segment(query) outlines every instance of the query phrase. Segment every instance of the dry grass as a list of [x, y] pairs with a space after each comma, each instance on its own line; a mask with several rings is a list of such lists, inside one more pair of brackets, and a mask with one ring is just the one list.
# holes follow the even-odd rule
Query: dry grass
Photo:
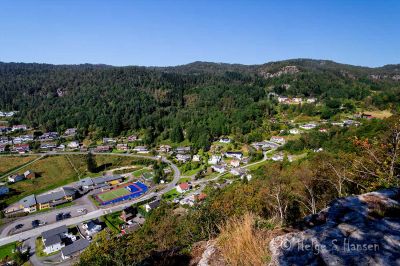
[[393, 115], [389, 110], [378, 110], [374, 111], [368, 111], [364, 112], [365, 114], [372, 115], [374, 117], [381, 119], [387, 118]]
[[25, 164], [37, 158], [37, 156], [0, 156], [0, 174], [5, 173], [17, 167]]
[[256, 229], [256, 217], [253, 215], [248, 213], [242, 216], [231, 218], [227, 222], [220, 226], [220, 234], [217, 240], [217, 244], [224, 258], [229, 265], [265, 265], [268, 260], [269, 256], [268, 244], [271, 238], [269, 236], [269, 230]]

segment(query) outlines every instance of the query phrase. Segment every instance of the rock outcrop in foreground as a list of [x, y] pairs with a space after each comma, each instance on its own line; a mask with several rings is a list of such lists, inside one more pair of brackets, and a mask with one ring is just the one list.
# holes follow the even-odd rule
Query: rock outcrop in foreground
[[305, 218], [305, 227], [303, 231], [290, 233], [276, 237], [270, 243], [270, 248], [272, 255], [271, 265], [390, 265], [400, 265], [400, 198], [398, 189], [391, 189], [338, 199], [332, 202], [329, 207], [317, 214]]

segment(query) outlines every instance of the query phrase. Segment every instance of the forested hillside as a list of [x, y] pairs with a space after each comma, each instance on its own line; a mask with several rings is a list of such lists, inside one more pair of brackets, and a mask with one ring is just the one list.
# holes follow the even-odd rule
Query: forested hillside
[[[308, 60], [298, 59], [251, 66], [197, 62], [183, 66], [159, 68], [131, 67], [115, 67], [103, 65], [61, 65], [0, 63], [0, 109], [20, 111], [11, 123], [23, 123], [46, 130], [62, 131], [70, 127], [77, 127], [85, 136], [89, 131], [96, 137], [122, 135], [141, 130], [145, 133], [145, 141], [149, 144], [158, 139], [169, 139], [173, 133], [178, 131], [185, 132], [195, 146], [204, 147], [214, 137], [226, 134], [236, 134], [245, 135], [260, 126], [262, 119], [272, 116], [275, 112], [275, 101], [268, 96], [271, 91], [281, 95], [307, 97], [312, 96], [328, 103], [328, 110], [316, 110], [316, 112], [325, 112], [327, 118], [335, 113], [342, 102], [352, 105], [360, 105], [364, 108], [375, 108], [399, 110], [400, 94], [400, 67], [395, 65], [378, 68], [369, 68], [338, 64], [331, 61]], [[177, 141], [182, 140], [178, 133]]]

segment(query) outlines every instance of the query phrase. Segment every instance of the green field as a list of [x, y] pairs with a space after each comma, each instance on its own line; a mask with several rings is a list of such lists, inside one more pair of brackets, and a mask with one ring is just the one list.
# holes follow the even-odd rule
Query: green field
[[1, 260], [8, 256], [9, 257], [11, 257], [13, 255], [13, 251], [16, 247], [16, 243], [14, 242], [15, 243], [11, 243], [0, 247], [0, 260]]
[[97, 195], [99, 199], [103, 201], [103, 202], [111, 200], [130, 194], [130, 192], [125, 188], [119, 188], [114, 190], [113, 190], [99, 194]]
[[149, 173], [150, 171], [149, 169], [145, 168], [138, 170], [134, 172], [133, 173], [134, 176], [138, 178], [139, 177], [143, 174], [145, 173]]

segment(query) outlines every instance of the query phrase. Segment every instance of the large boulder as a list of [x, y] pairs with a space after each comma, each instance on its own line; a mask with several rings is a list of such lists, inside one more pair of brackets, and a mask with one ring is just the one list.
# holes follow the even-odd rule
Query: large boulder
[[388, 189], [370, 193], [338, 199], [332, 202], [329, 207], [317, 214], [307, 217], [304, 221], [304, 230], [286, 234], [276, 237], [270, 242], [271, 260], [270, 265], [400, 265], [400, 206], [398, 189]]

